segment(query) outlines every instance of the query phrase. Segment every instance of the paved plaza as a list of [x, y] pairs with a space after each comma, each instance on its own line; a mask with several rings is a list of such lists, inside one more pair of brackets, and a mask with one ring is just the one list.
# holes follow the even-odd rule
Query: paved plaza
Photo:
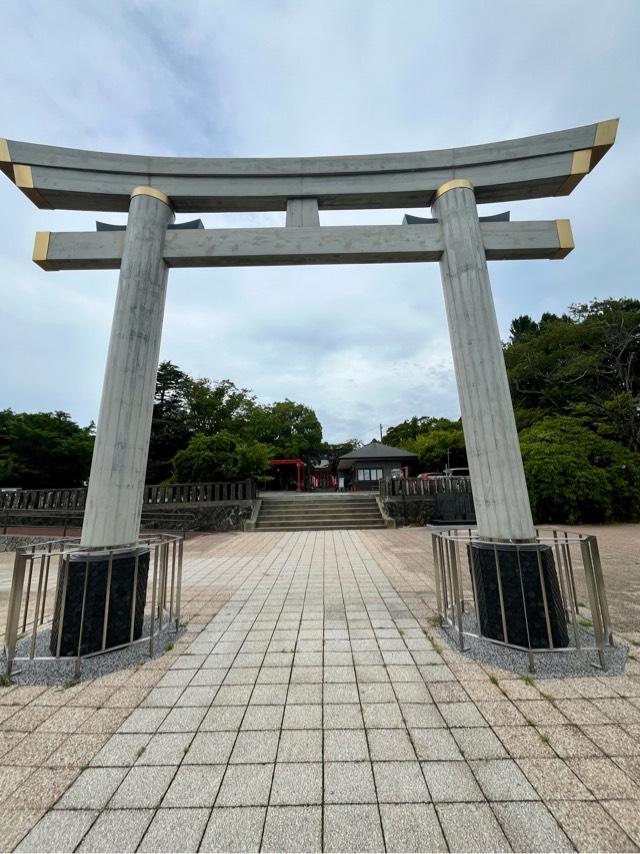
[[[535, 681], [477, 664], [440, 645], [434, 629], [435, 595], [429, 533], [417, 528], [399, 530], [202, 535], [186, 541], [183, 609], [189, 620], [186, 632], [166, 654], [137, 668], [58, 688], [9, 686], [0, 689], [0, 849], [24, 851], [391, 851], [637, 851], [640, 847], [640, 661], [630, 658], [625, 676]], [[617, 526], [599, 532], [615, 627], [638, 644], [640, 526]]]

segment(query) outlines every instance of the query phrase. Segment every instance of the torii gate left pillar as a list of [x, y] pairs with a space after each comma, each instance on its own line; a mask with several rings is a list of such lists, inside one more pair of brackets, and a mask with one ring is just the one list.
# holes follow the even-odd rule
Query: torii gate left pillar
[[132, 193], [104, 380], [81, 539], [81, 546], [91, 548], [115, 547], [134, 543], [138, 540], [166, 294], [168, 271], [163, 255], [167, 226], [175, 219], [169, 198], [159, 191], [149, 187], [138, 187]]

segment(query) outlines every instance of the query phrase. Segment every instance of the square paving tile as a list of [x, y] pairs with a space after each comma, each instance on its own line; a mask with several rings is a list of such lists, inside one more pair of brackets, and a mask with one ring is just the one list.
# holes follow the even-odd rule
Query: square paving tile
[[281, 730], [277, 757], [279, 762], [311, 762], [322, 761], [322, 730]]
[[209, 810], [194, 808], [161, 809], [156, 812], [137, 850], [141, 852], [198, 852], [201, 839], [209, 818]]
[[136, 766], [130, 771], [117, 790], [111, 800], [109, 807], [115, 809], [140, 808], [154, 808], [158, 807], [176, 772], [176, 766], [154, 766], [144, 767]]
[[271, 792], [270, 803], [278, 805], [312, 805], [322, 803], [323, 777], [322, 762], [314, 763], [277, 763], [275, 767]]
[[383, 803], [425, 803], [431, 800], [419, 762], [415, 761], [401, 762], [373, 762], [378, 802]]
[[376, 793], [371, 763], [367, 761], [360, 762], [326, 762], [324, 766], [324, 797], [325, 803], [342, 803], [351, 804], [376, 802]]
[[384, 831], [386, 850], [390, 852], [429, 852], [448, 851], [433, 805], [429, 804], [380, 804], [380, 810]]
[[477, 783], [471, 770], [465, 761], [453, 762], [448, 761], [438, 762], [434, 761], [421, 763], [431, 797], [434, 802], [484, 801], [484, 797]]
[[524, 775], [518, 765], [511, 759], [470, 760], [469, 764], [475, 775], [486, 798], [491, 801], [515, 801], [536, 800], [540, 797]]
[[[540, 802], [532, 802], [516, 803], [492, 803], [492, 808], [513, 850], [519, 852], [564, 852], [573, 850], [573, 846], [547, 807]], [[570, 806], [574, 806], [573, 801]]]
[[511, 850], [509, 844], [489, 805], [484, 803], [442, 803], [437, 805], [436, 810], [449, 847], [450, 851], [479, 852], [502, 852]]
[[407, 731], [398, 729], [378, 729], [368, 731], [369, 748], [372, 761], [395, 760], [415, 760], [415, 753]]
[[236, 737], [236, 732], [198, 732], [191, 742], [186, 753], [183, 758], [185, 764], [219, 764], [228, 762]]
[[365, 725], [367, 729], [380, 728], [396, 728], [405, 729], [404, 721], [398, 703], [389, 703], [363, 704], [362, 709]]
[[245, 713], [245, 707], [241, 706], [212, 706], [205, 714], [200, 725], [200, 731], [235, 731], [239, 730]]
[[233, 764], [248, 763], [258, 763], [275, 762], [280, 734], [276, 731], [243, 731], [238, 734], [229, 762]]
[[285, 707], [283, 723], [282, 725], [283, 729], [319, 729], [322, 725], [322, 704], [287, 704]]
[[378, 852], [384, 850], [384, 846], [380, 818], [377, 806], [369, 805], [326, 805], [324, 809], [324, 841], [323, 850], [330, 852]]
[[280, 730], [284, 712], [284, 706], [270, 705], [248, 705], [242, 724], [242, 730]]
[[274, 767], [272, 764], [262, 765], [257, 764], [247, 765], [228, 765], [217, 799], [217, 806], [260, 806], [268, 803]]
[[184, 765], [178, 768], [162, 801], [161, 807], [213, 807], [225, 769], [225, 765], [208, 765], [204, 766], [192, 765]]
[[321, 850], [322, 840], [322, 808], [318, 806], [270, 806], [267, 812], [261, 850], [267, 852], [312, 852]]
[[557, 758], [548, 758], [528, 758], [518, 759], [518, 764], [538, 793], [541, 798], [546, 801], [554, 799], [569, 800], [593, 800], [593, 795], [573, 772], [564, 760]]
[[98, 815], [97, 811], [75, 810], [54, 810], [47, 813], [35, 826], [14, 850], [21, 852], [51, 852], [74, 851], [93, 823]]
[[151, 737], [149, 734], [141, 733], [135, 734], [115, 734], [106, 743], [90, 763], [94, 766], [132, 766], [143, 753]]
[[56, 804], [55, 808], [70, 809], [81, 809], [90, 810], [103, 809], [124, 778], [127, 773], [127, 768], [86, 768]]
[[190, 731], [185, 733], [159, 733], [152, 736], [137, 761], [136, 765], [178, 765], [184, 758], [194, 737]]
[[84, 852], [112, 852], [135, 851], [151, 821], [154, 814], [152, 810], [125, 809], [117, 810], [106, 810], [100, 814], [80, 845], [76, 850]]
[[462, 759], [462, 754], [450, 730], [442, 728], [437, 729], [411, 729], [410, 734], [418, 760], [457, 760]]
[[324, 762], [341, 762], [369, 760], [369, 752], [364, 730], [346, 729], [342, 730], [324, 730]]

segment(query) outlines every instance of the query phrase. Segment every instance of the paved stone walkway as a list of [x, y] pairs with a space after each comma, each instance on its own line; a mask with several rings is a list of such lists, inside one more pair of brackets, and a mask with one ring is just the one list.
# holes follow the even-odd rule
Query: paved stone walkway
[[[390, 531], [202, 536], [186, 544], [185, 597], [191, 616], [188, 635], [171, 653], [136, 670], [60, 691], [14, 687], [0, 690], [0, 734], [9, 741], [0, 777], [0, 845], [22, 851], [241, 851], [637, 850], [640, 845], [640, 665], [630, 660], [625, 677], [531, 681], [470, 662], [430, 641], [434, 601], [429, 537], [423, 529]], [[86, 727], [112, 713], [111, 723], [78, 762], [62, 763], [72, 738], [86, 739]]]

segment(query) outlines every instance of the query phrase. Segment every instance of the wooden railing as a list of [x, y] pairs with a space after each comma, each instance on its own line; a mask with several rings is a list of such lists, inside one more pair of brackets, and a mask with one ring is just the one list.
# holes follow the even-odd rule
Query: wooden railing
[[[197, 504], [224, 501], [255, 500], [257, 493], [255, 481], [248, 479], [238, 482], [192, 483], [163, 486], [145, 486], [143, 496], [143, 508], [149, 505]], [[84, 510], [87, 492], [86, 488], [62, 489], [20, 490], [13, 492], [0, 492], [0, 510], [13, 510], [17, 511], [40, 510], [80, 511]]]
[[143, 495], [143, 507], [148, 505], [208, 503], [222, 501], [256, 500], [257, 492], [254, 480], [248, 479], [240, 482], [221, 482], [174, 484], [163, 486], [146, 486]]
[[425, 479], [417, 478], [409, 478], [387, 479], [380, 481], [379, 487], [381, 498], [432, 496], [442, 494], [471, 494], [471, 483], [469, 477], [443, 477]]

